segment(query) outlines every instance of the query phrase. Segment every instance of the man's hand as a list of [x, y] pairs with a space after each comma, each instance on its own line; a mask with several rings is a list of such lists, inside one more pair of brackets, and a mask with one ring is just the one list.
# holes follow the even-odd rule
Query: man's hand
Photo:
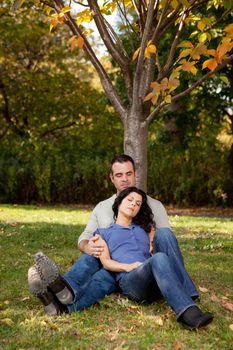
[[99, 258], [104, 249], [104, 247], [103, 243], [102, 243], [99, 235], [97, 235], [89, 239], [88, 243], [84, 246], [84, 253], [88, 254], [89, 255], [94, 256], [97, 258]]

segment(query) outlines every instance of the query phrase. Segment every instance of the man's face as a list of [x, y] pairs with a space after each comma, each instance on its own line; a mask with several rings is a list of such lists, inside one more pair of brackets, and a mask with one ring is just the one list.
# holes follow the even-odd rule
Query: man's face
[[135, 171], [134, 171], [132, 163], [129, 161], [122, 163], [117, 162], [112, 165], [112, 174], [110, 174], [110, 178], [115, 187], [117, 191], [117, 193], [121, 192], [124, 189], [133, 186], [135, 186]]

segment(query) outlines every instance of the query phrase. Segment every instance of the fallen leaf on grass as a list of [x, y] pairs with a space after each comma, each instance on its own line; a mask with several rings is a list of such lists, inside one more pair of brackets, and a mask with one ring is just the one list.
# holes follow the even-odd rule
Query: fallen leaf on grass
[[11, 320], [13, 319], [7, 318], [3, 318], [5, 319], [1, 319], [0, 322], [1, 324], [5, 324], [9, 326], [13, 325], [15, 323]]
[[209, 291], [207, 288], [199, 286], [199, 290], [203, 293], [208, 293]]
[[210, 301], [216, 302], [220, 302], [220, 299], [214, 294], [212, 294], [210, 299], [212, 300]]
[[115, 330], [115, 331], [110, 333], [109, 335], [110, 337], [110, 341], [114, 341], [119, 335], [119, 329]]
[[153, 320], [153, 321], [156, 325], [163, 326], [164, 322], [162, 317], [158, 316], [155, 316]]
[[221, 303], [224, 308], [228, 310], [233, 312], [233, 304], [230, 302], [226, 301], [222, 301]]
[[229, 327], [233, 332], [233, 324], [230, 324]]
[[174, 344], [174, 349], [177, 350], [183, 350], [184, 348], [184, 344], [178, 341]]
[[159, 316], [150, 315], [146, 315], [145, 318], [147, 320], [149, 320], [152, 325], [154, 324], [156, 325], [163, 326], [164, 322], [163, 317]]
[[120, 344], [113, 349], [116, 350], [124, 350], [128, 349], [128, 346], [125, 346], [125, 341], [122, 341], [121, 344]]
[[30, 300], [30, 299], [29, 295], [28, 297], [24, 297], [21, 299], [19, 300], [23, 302], [24, 301]]

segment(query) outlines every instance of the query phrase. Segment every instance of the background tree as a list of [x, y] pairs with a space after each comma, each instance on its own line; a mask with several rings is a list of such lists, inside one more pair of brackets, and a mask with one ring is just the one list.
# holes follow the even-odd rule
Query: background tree
[[[147, 142], [149, 125], [162, 109], [176, 102], [202, 83], [218, 70], [226, 65], [233, 57], [230, 53], [233, 46], [233, 23], [222, 29], [221, 22], [227, 16], [231, 17], [232, 2], [221, 0], [189, 0], [113, 1], [100, 2], [96, 0], [78, 1], [69, 1], [67, 4], [61, 0], [39, 0], [35, 2], [52, 9], [51, 20], [51, 29], [63, 22], [67, 24], [72, 32], [71, 46], [77, 45], [84, 50], [97, 71], [106, 94], [120, 117], [124, 127], [124, 150], [135, 159], [138, 170], [138, 186], [146, 189], [147, 167]], [[94, 20], [99, 34], [113, 59], [116, 63], [124, 81], [124, 90], [127, 100], [123, 100], [121, 95], [117, 91], [109, 75], [98, 58], [88, 38], [89, 31], [84, 28], [84, 22]], [[129, 54], [118, 34], [107, 20], [105, 14], [111, 13], [117, 8], [128, 35], [128, 42], [132, 43], [131, 54]], [[187, 73], [190, 78], [185, 86], [181, 87], [180, 76]], [[185, 36], [186, 27], [192, 27], [192, 33], [190, 37]], [[210, 9], [216, 10], [218, 16], [207, 16]], [[22, 1], [18, 0], [14, 3], [16, 8]], [[80, 10], [75, 7], [77, 3], [84, 8]], [[164, 38], [166, 38], [166, 46], [164, 46]], [[73, 8], [66, 5], [70, 4]]]
[[[106, 172], [106, 165], [103, 159], [111, 157], [119, 148], [122, 142], [121, 133], [121, 126], [112, 110], [108, 105], [90, 66], [86, 62], [82, 51], [75, 50], [72, 54], [67, 43], [70, 36], [69, 30], [56, 30], [56, 35], [48, 33], [48, 27], [44, 20], [44, 14], [39, 16], [33, 9], [22, 12], [19, 17], [6, 11], [11, 1], [4, 1], [0, 8], [0, 202], [65, 202], [70, 203], [77, 202], [88, 203], [101, 199], [108, 189], [107, 181], [102, 182]], [[91, 184], [96, 188], [94, 199], [88, 190]], [[95, 126], [95, 118], [99, 120]]]

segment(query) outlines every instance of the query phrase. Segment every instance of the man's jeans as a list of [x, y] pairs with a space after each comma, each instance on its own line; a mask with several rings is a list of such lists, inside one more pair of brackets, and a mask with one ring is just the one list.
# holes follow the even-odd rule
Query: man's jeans
[[188, 308], [191, 306], [196, 305], [193, 301], [189, 293], [181, 282], [177, 275], [169, 257], [164, 253], [158, 252], [148, 259], [140, 266], [136, 269], [128, 273], [125, 273], [119, 282], [122, 292], [130, 298], [139, 302], [146, 301], [152, 302], [161, 297], [161, 294], [176, 313], [177, 318]]
[[[91, 256], [84, 254], [75, 263], [71, 268], [64, 276], [64, 277], [74, 290], [75, 296], [74, 302], [68, 306], [69, 312], [72, 312], [84, 309], [96, 303], [100, 300], [104, 298], [104, 296], [117, 290], [117, 285], [115, 281], [114, 274], [102, 268], [99, 260]], [[154, 249], [155, 253], [162, 252], [166, 254], [169, 258], [170, 263], [177, 277], [186, 293], [190, 296], [197, 297], [198, 295], [196, 288], [184, 267], [183, 259], [175, 236], [169, 228], [160, 228], [156, 230], [154, 242]], [[172, 283], [169, 288], [173, 288]]]

